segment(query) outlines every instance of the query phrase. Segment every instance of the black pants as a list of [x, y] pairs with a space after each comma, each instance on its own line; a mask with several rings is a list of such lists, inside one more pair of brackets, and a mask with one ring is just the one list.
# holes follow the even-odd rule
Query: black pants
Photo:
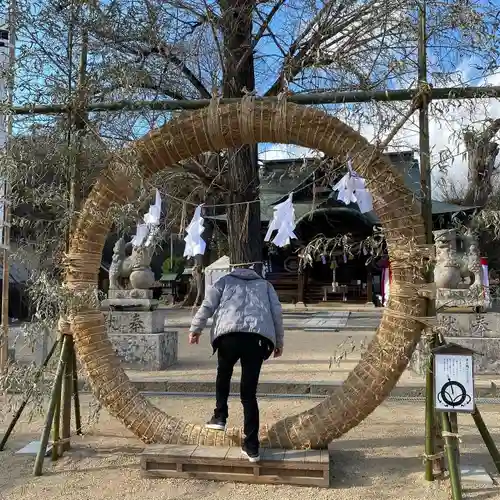
[[252, 333], [231, 333], [222, 336], [216, 340], [214, 347], [218, 353], [218, 364], [216, 384], [216, 407], [213, 416], [224, 420], [228, 419], [228, 400], [230, 389], [230, 384], [235, 363], [240, 360], [242, 370], [240, 388], [240, 395], [244, 413], [244, 432], [245, 436], [244, 443], [248, 450], [257, 452], [259, 447], [259, 411], [256, 394], [261, 368], [264, 360], [268, 359], [273, 350], [272, 343], [260, 335]]

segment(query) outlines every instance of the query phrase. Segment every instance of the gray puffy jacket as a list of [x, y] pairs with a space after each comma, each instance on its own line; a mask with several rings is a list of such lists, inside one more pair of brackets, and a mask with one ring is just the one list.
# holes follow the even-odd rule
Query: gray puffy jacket
[[211, 344], [217, 338], [227, 333], [240, 332], [257, 333], [271, 341], [276, 348], [283, 348], [284, 332], [281, 305], [276, 292], [271, 284], [252, 270], [239, 268], [217, 280], [213, 286], [208, 289], [204, 300], [192, 321], [190, 331], [194, 333], [201, 333], [206, 326], [208, 319], [213, 316], [213, 322], [211, 330]]

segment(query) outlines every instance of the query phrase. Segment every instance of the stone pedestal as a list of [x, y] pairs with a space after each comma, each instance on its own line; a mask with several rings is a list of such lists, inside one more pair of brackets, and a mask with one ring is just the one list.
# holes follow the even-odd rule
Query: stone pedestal
[[133, 289], [129, 290], [109, 290], [108, 294], [108, 298], [101, 303], [101, 310], [140, 311], [154, 311], [158, 306], [158, 301], [153, 299], [153, 292], [150, 290]]
[[[460, 313], [438, 313], [439, 328], [444, 334], [447, 341], [455, 343], [471, 349], [478, 353], [474, 358], [474, 374], [500, 375], [500, 313]], [[421, 340], [410, 363], [409, 369], [418, 373], [423, 373], [428, 356]]]
[[478, 287], [474, 285], [467, 289], [449, 289], [437, 288], [436, 307], [441, 309], [454, 308], [466, 308], [470, 310], [478, 309], [485, 310], [487, 305], [484, 297], [483, 288], [480, 283]]
[[150, 371], [164, 370], [177, 362], [178, 344], [178, 331], [164, 331], [166, 311], [157, 309], [152, 311], [130, 310], [109, 310], [104, 312], [108, 334], [117, 354], [126, 368], [130, 369]]

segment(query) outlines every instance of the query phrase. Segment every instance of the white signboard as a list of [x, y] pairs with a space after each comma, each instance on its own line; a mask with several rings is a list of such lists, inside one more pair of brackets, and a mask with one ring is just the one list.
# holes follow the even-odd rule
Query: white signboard
[[474, 409], [474, 390], [473, 367], [473, 359], [471, 355], [436, 354], [434, 360], [435, 396], [435, 409], [440, 411], [455, 412], [472, 412]]
[[205, 282], [206, 290], [216, 282], [220, 278], [228, 274], [231, 270], [230, 260], [228, 256], [223, 256], [210, 265], [205, 268]]

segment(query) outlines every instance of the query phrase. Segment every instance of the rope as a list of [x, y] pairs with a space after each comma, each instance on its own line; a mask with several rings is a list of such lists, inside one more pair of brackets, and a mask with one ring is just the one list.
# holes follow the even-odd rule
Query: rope
[[242, 142], [249, 144], [253, 144], [257, 142], [254, 132], [255, 128], [255, 91], [250, 92], [243, 88], [244, 95], [241, 100], [240, 106], [238, 108], [238, 119]]
[[425, 465], [426, 462], [431, 461], [435, 461], [444, 457], [444, 451], [440, 451], [440, 452], [433, 454], [422, 454], [421, 456], [423, 459], [423, 464]]
[[[228, 207], [251, 204], [256, 203], [260, 203], [261, 199], [255, 199], [255, 200], [240, 202], [231, 203], [213, 204], [207, 204], [203, 203], [203, 207], [205, 208]], [[184, 205], [189, 205], [195, 207], [199, 206], [201, 203], [190, 202], [174, 196], [167, 193], [160, 193], [164, 196], [180, 203]]]

